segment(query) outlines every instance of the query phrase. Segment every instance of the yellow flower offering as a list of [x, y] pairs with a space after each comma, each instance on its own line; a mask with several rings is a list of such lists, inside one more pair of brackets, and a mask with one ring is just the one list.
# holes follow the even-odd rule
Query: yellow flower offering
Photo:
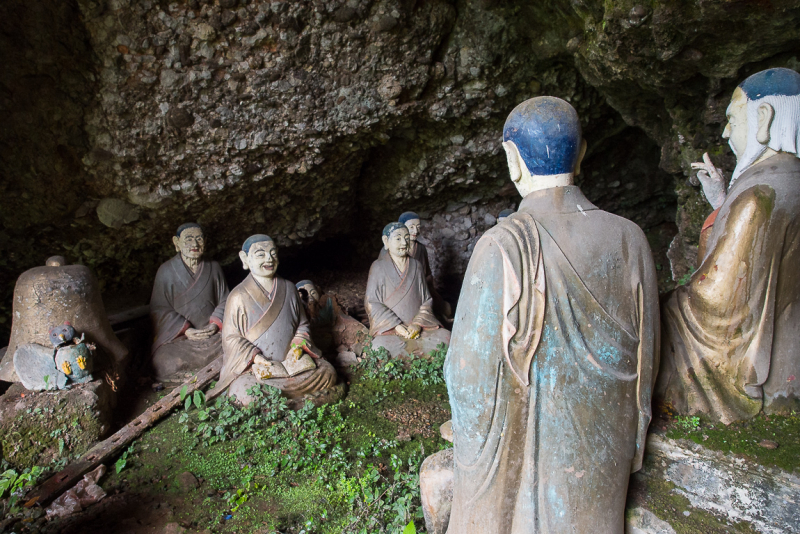
[[84, 356], [81, 356], [77, 357], [77, 362], [81, 370], [85, 370], [86, 368], [86, 359]]
[[62, 370], [66, 375], [70, 375], [72, 372], [71, 366], [70, 366], [69, 362], [65, 361], [62, 364]]

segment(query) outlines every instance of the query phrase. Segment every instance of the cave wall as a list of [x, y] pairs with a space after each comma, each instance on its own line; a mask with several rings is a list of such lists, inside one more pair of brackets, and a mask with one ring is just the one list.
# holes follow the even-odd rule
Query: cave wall
[[240, 243], [253, 232], [269, 232], [288, 255], [345, 234], [355, 244], [349, 252], [368, 262], [378, 245], [379, 228], [408, 208], [421, 212], [429, 223], [428, 241], [440, 256], [435, 265], [439, 279], [462, 272], [472, 247], [499, 209], [520, 201], [509, 185], [499, 138], [503, 121], [517, 102], [546, 93], [568, 99], [578, 110], [590, 149], [579, 183], [599, 206], [635, 220], [649, 235], [667, 288], [671, 277], [665, 254], [668, 243], [676, 277], [691, 269], [699, 224], [711, 208], [687, 179], [690, 164], [705, 150], [729, 173], [735, 161], [721, 137], [726, 104], [735, 85], [748, 74], [768, 66], [797, 66], [799, 2], [724, 0], [627, 2], [568, 0], [545, 2], [418, 0], [198, 0], [163, 2], [148, 0], [10, 0], [0, 4], [0, 43], [6, 63], [0, 75], [0, 99], [6, 122], [0, 134], [0, 262], [1, 318], [8, 318], [14, 277], [56, 252], [92, 267], [108, 290], [149, 286], [157, 265], [171, 255], [170, 236], [179, 223], [195, 219], [208, 229], [211, 256], [230, 264]]

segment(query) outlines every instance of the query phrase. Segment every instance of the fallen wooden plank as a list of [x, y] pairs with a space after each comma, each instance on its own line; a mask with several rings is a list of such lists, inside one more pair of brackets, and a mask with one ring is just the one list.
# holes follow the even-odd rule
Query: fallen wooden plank
[[149, 315], [150, 305], [140, 305], [108, 316], [109, 322], [112, 326], [125, 322], [143, 317]]
[[[79, 459], [38, 486], [28, 494], [25, 506], [30, 507], [37, 504], [45, 506], [79, 481], [86, 473], [115, 456], [156, 422], [167, 415], [174, 408], [181, 404], [180, 391], [186, 385], [188, 395], [205, 387], [218, 377], [222, 366], [222, 356], [212, 362], [149, 408], [139, 416], [106, 440], [98, 443]], [[217, 396], [228, 387], [219, 383], [205, 398], [211, 399]]]

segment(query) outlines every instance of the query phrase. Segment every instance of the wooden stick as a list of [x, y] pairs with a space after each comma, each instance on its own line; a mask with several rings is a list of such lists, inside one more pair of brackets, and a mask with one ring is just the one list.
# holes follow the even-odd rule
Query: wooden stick
[[[83, 475], [116, 455], [146, 430], [166, 415], [174, 408], [181, 404], [180, 392], [183, 387], [187, 385], [187, 396], [203, 388], [219, 376], [222, 365], [222, 357], [219, 357], [164, 397], [131, 422], [110, 437], [94, 446], [78, 460], [50, 478], [30, 492], [25, 507], [31, 507], [36, 504], [45, 506], [79, 481]], [[206, 396], [208, 400], [213, 399], [226, 389], [228, 384], [217, 384], [213, 391]]]

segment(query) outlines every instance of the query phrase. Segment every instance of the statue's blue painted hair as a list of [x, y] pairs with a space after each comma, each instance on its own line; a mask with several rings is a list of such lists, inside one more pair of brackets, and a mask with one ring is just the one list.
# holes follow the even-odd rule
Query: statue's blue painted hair
[[510, 209], [505, 209], [499, 212], [498, 216], [497, 217], [498, 220], [504, 218], [506, 218], [516, 212], [514, 211], [516, 210], [508, 208]]
[[307, 285], [311, 285], [314, 286], [313, 282], [309, 280], [306, 279], [296, 283], [296, 288], [299, 289]]
[[553, 175], [573, 172], [580, 152], [581, 144], [581, 127], [577, 113], [571, 105], [560, 98], [545, 96], [530, 99], [518, 105], [509, 115], [504, 125], [503, 140], [515, 142], [522, 158], [532, 175]]
[[743, 81], [739, 86], [745, 94], [749, 100], [757, 100], [766, 96], [794, 96], [800, 94], [800, 74], [791, 69], [783, 68], [771, 68], [754, 74]]
[[249, 251], [252, 245], [260, 242], [269, 241], [273, 241], [271, 237], [263, 234], [256, 234], [249, 237], [243, 244], [242, 249], [246, 254], [249, 254]]
[[401, 214], [398, 220], [400, 223], [405, 224], [407, 221], [415, 219], [420, 219], [420, 216], [414, 212], [408, 211]]
[[181, 233], [186, 230], [192, 228], [197, 228], [201, 230], [202, 232], [202, 228], [199, 224], [192, 222], [188, 222], [190, 223], [185, 223], [179, 226], [176, 232], [176, 237], [180, 238]]
[[398, 229], [406, 229], [405, 224], [398, 222], [393, 222], [386, 225], [382, 231], [382, 235], [386, 237], [390, 237], [393, 232]]

